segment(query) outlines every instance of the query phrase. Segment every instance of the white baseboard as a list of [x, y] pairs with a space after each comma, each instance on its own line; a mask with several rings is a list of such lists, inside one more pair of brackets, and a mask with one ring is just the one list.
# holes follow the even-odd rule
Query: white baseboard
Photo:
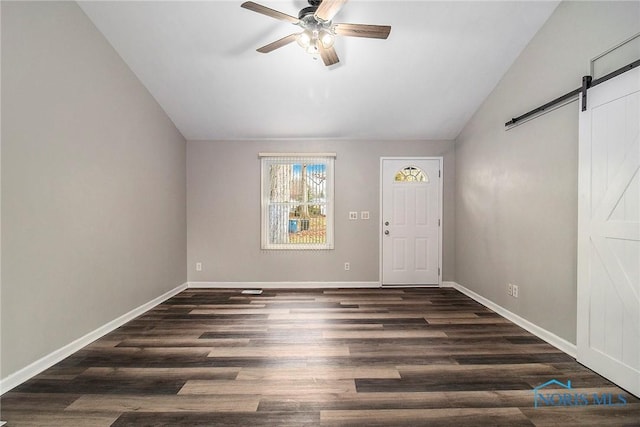
[[243, 289], [307, 289], [330, 288], [380, 288], [380, 282], [357, 282], [352, 282], [188, 282], [188, 288], [220, 288]]
[[509, 320], [531, 333], [569, 355], [575, 358], [577, 354], [577, 349], [576, 345], [571, 343], [547, 330], [538, 326], [510, 311], [478, 294], [455, 282], [443, 282], [443, 287], [452, 287]]
[[113, 320], [104, 325], [49, 354], [1, 380], [0, 381], [0, 396], [47, 369], [86, 346], [110, 332], [141, 315], [187, 288], [187, 283], [183, 284], [148, 302]]

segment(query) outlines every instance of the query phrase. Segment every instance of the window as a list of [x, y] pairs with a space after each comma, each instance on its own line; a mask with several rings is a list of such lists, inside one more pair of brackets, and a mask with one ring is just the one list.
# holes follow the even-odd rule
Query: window
[[397, 172], [395, 176], [395, 182], [429, 182], [428, 176], [419, 168], [414, 166], [408, 166]]
[[262, 249], [293, 249], [297, 250], [320, 249], [333, 249], [333, 176], [335, 154], [277, 154], [261, 153], [262, 183], [262, 220], [261, 245]]

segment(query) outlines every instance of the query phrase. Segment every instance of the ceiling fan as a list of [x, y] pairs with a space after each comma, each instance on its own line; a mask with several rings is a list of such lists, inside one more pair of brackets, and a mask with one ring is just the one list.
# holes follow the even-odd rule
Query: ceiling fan
[[295, 41], [316, 59], [319, 55], [327, 67], [339, 62], [337, 54], [333, 46], [336, 35], [356, 37], [386, 39], [390, 32], [391, 26], [342, 23], [335, 23], [331, 21], [348, 0], [308, 0], [309, 6], [300, 10], [297, 18], [251, 1], [244, 2], [241, 7], [273, 18], [292, 23], [302, 28], [301, 32], [291, 34], [257, 49], [261, 53], [268, 53], [283, 46]]

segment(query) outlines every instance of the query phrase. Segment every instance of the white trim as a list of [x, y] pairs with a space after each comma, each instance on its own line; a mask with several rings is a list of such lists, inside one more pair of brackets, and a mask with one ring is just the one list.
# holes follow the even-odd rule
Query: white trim
[[386, 289], [401, 288], [431, 288], [435, 289], [443, 287], [437, 284], [387, 284], [385, 285], [381, 285], [381, 287]]
[[577, 353], [577, 349], [576, 345], [571, 343], [547, 330], [538, 326], [478, 294], [455, 282], [443, 282], [443, 287], [451, 287], [466, 295], [505, 318], [511, 321], [534, 335], [550, 344], [569, 355], [575, 358]]
[[188, 288], [221, 288], [244, 289], [307, 289], [330, 288], [380, 288], [380, 282], [373, 281], [369, 282], [314, 282], [310, 281], [300, 282], [285, 282], [188, 282]]
[[331, 157], [336, 158], [338, 154], [334, 153], [311, 153], [301, 152], [295, 153], [291, 152], [279, 153], [262, 152], [258, 153], [258, 157], [262, 158], [263, 157]]
[[37, 360], [29, 365], [1, 380], [0, 381], [0, 396], [47, 369], [91, 343], [128, 322], [141, 315], [187, 288], [187, 282], [111, 321], [89, 333]]
[[439, 258], [438, 267], [439, 271], [438, 280], [438, 285], [442, 287], [442, 278], [444, 273], [443, 268], [443, 231], [445, 222], [444, 213], [444, 160], [442, 156], [436, 157], [439, 161], [439, 186], [440, 184], [439, 193], [440, 218], [439, 229]]
[[[594, 75], [595, 62], [605, 56], [627, 44], [631, 42], [637, 38], [640, 37], [640, 33], [636, 33], [636, 34], [627, 39], [623, 41], [617, 45], [609, 49], [598, 55], [590, 60], [590, 76], [596, 78]], [[627, 65], [623, 64], [622, 66]]]
[[[382, 287], [383, 273], [383, 239], [381, 238], [383, 234], [383, 224], [382, 220], [383, 206], [383, 168], [384, 160], [438, 160], [440, 173], [439, 178], [439, 197], [440, 209], [439, 244], [439, 254], [438, 267], [440, 273], [438, 277], [438, 286], [442, 288], [443, 284], [442, 278], [443, 276], [443, 247], [444, 211], [444, 161], [443, 156], [383, 156], [380, 157], [379, 174], [380, 181], [379, 184], [379, 217], [381, 218], [379, 228], [379, 279]], [[432, 287], [434, 285], [427, 285]]]

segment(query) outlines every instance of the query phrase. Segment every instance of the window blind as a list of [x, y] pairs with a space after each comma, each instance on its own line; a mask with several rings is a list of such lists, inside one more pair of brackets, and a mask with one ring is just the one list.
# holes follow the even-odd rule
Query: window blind
[[261, 234], [261, 249], [304, 250], [333, 249], [333, 178], [335, 153], [260, 153], [262, 173]]

